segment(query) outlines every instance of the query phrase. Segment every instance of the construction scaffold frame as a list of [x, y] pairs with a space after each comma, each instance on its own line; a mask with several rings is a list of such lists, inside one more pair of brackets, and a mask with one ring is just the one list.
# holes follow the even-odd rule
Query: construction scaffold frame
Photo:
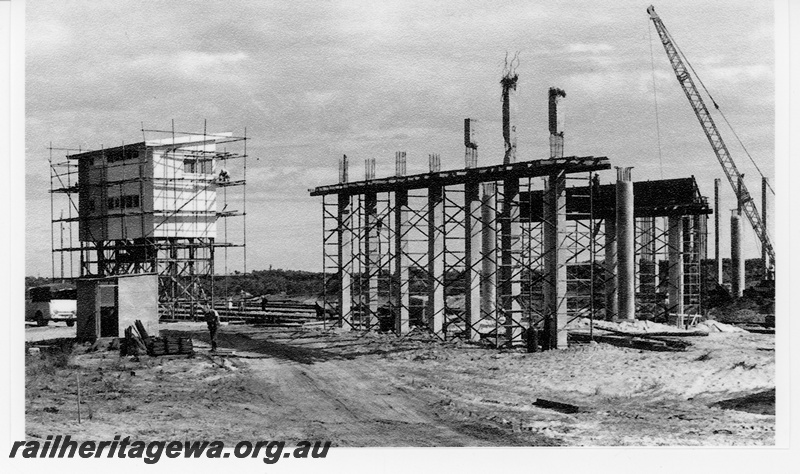
[[[224, 276], [226, 284], [229, 271], [229, 249], [240, 249], [243, 272], [247, 269], [246, 231], [247, 132], [240, 136], [205, 133], [205, 125], [202, 133], [142, 129], [143, 142], [96, 150], [49, 148], [51, 222], [52, 276], [62, 280], [142, 274], [158, 274], [158, 313], [162, 319], [196, 318], [199, 307], [214, 304], [215, 297], [214, 276]], [[229, 222], [232, 217], [242, 220], [235, 230], [242, 242], [229, 242]], [[53, 152], [67, 152], [63, 161], [54, 161]], [[241, 152], [228, 151], [229, 146], [241, 148]], [[220, 259], [223, 275], [217, 274]], [[149, 134], [167, 138], [151, 139]], [[242, 179], [230, 179], [237, 174]]]
[[[522, 345], [526, 331], [535, 331], [543, 348], [563, 347], [566, 343], [566, 326], [579, 318], [611, 320], [625, 318], [620, 309], [620, 264], [618, 256], [619, 207], [629, 207], [631, 271], [631, 316], [667, 322], [676, 315], [701, 314], [704, 303], [704, 270], [700, 263], [706, 256], [706, 220], [710, 211], [693, 178], [632, 183], [629, 168], [617, 170], [624, 178], [615, 185], [600, 185], [597, 171], [610, 168], [606, 158], [574, 157], [442, 172], [436, 170], [420, 175], [371, 179], [315, 188], [310, 194], [323, 197], [324, 305], [337, 315], [343, 328], [391, 331], [401, 335], [415, 328], [425, 330], [444, 340], [458, 337], [473, 341], [484, 339], [498, 347]], [[622, 184], [630, 196], [619, 206], [615, 197]], [[398, 169], [404, 169], [405, 152], [397, 152]], [[347, 168], [346, 156], [340, 166]]]
[[[430, 173], [403, 177], [405, 152], [396, 153], [398, 176], [315, 188], [311, 193], [323, 199], [323, 256], [325, 280], [323, 299], [326, 308], [335, 308], [341, 326], [360, 330], [381, 329], [403, 334], [420, 327], [443, 339], [462, 337], [472, 340], [490, 336], [497, 346], [522, 344], [524, 331], [533, 326], [548, 334], [551, 347], [565, 343], [567, 318], [581, 315], [578, 303], [566, 304], [568, 262], [584, 251], [577, 248], [581, 240], [568, 230], [564, 200], [566, 176], [584, 173], [584, 183], [591, 172], [611, 168], [606, 157], [573, 157], [440, 172], [437, 154], [430, 157]], [[553, 186], [546, 195], [559, 194], [551, 203], [545, 220], [521, 215], [522, 200], [531, 198], [535, 187], [542, 188], [542, 176]], [[540, 271], [550, 259], [550, 274]], [[526, 212], [541, 215], [541, 207], [538, 213], [528, 204]], [[339, 170], [347, 170], [346, 156]], [[566, 238], [573, 244], [564, 245]]]

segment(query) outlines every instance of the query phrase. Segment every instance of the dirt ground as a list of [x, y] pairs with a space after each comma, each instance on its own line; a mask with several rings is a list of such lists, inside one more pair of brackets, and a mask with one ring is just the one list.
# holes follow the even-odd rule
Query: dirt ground
[[[502, 351], [461, 342], [441, 343], [422, 333], [400, 338], [391, 335], [230, 325], [222, 326], [219, 346], [235, 350], [234, 356], [209, 354], [204, 323], [163, 324], [163, 333], [192, 335], [199, 350], [193, 358], [177, 357], [120, 358], [116, 352], [86, 352], [86, 347], [77, 346], [70, 357], [53, 354], [26, 355], [26, 431], [29, 438], [68, 433], [75, 439], [110, 439], [119, 434], [141, 439], [219, 439], [228, 442], [256, 439], [286, 440], [323, 439], [339, 446], [504, 446], [703, 445], [774, 445], [775, 336], [746, 333], [719, 333], [686, 339], [693, 343], [685, 352], [654, 352], [589, 343], [564, 350], [527, 354], [520, 351]], [[569, 414], [532, 405], [538, 398], [576, 405], [581, 411]], [[81, 382], [81, 421], [78, 425], [77, 376]]]

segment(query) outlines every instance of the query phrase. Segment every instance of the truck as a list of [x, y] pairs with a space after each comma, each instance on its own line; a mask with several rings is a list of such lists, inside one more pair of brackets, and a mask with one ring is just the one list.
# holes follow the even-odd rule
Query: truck
[[29, 288], [26, 300], [26, 308], [25, 321], [33, 321], [39, 326], [47, 326], [50, 321], [61, 321], [65, 322], [67, 326], [73, 326], [76, 320], [77, 306], [77, 292], [74, 286], [64, 285], [47, 285]]

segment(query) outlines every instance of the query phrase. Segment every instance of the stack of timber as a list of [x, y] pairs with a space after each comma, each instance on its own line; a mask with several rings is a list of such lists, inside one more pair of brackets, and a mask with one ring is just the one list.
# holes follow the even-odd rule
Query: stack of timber
[[134, 334], [134, 326], [130, 326], [125, 329], [125, 336], [120, 345], [120, 356], [129, 356], [142, 355], [147, 353], [147, 348], [142, 338], [138, 334]]
[[[321, 321], [324, 316], [317, 304], [300, 302], [286, 299], [268, 299], [266, 304], [262, 306], [261, 298], [251, 298], [243, 302], [239, 301], [228, 302], [224, 300], [220, 300], [215, 303], [214, 307], [218, 312], [222, 321], [233, 323], [277, 325], [286, 326], [301, 326], [305, 324]], [[190, 304], [176, 306], [171, 315], [162, 314], [160, 320], [164, 322], [184, 320], [195, 320], [202, 321], [204, 317], [201, 311], [195, 309], [193, 316]]]
[[194, 353], [192, 338], [176, 336], [153, 337], [149, 335], [140, 320], [136, 320], [134, 324], [125, 329], [125, 337], [120, 346], [120, 354], [124, 356], [127, 355], [142, 355], [146, 354], [152, 356], [177, 355], [190, 355]]
[[262, 305], [261, 298], [254, 298], [238, 303], [234, 302], [231, 309], [224, 300], [215, 306], [222, 319], [231, 321], [238, 320], [250, 324], [287, 325], [298, 326], [316, 321], [321, 320], [320, 312], [315, 304], [306, 303], [283, 299], [267, 299], [266, 303]]
[[177, 355], [190, 355], [194, 353], [192, 339], [190, 338], [175, 336], [167, 336], [165, 337], [156, 337], [150, 338], [150, 344], [148, 347], [148, 354], [152, 356]]
[[592, 336], [583, 332], [569, 332], [569, 340], [572, 342], [587, 343], [591, 341], [613, 345], [621, 347], [626, 347], [643, 350], [675, 352], [680, 351], [684, 351], [692, 344], [688, 342], [674, 337], [652, 336], [642, 336], [618, 334], [602, 334], [598, 331]]

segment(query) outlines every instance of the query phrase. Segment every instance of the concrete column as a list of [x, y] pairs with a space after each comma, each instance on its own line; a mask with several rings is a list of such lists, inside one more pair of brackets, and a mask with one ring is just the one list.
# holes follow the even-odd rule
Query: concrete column
[[560, 99], [566, 97], [565, 92], [561, 89], [550, 87], [548, 94], [548, 122], [550, 134], [550, 158], [563, 158], [564, 150], [564, 146], [563, 117], [559, 115], [558, 110]]
[[619, 310], [618, 303], [618, 288], [617, 257], [616, 226], [615, 215], [605, 219], [605, 260], [604, 264], [606, 273], [605, 289], [606, 303], [605, 319], [609, 320], [617, 318]]
[[369, 181], [374, 179], [375, 173], [376, 161], [374, 157], [365, 159], [365, 181]]
[[352, 272], [352, 208], [350, 196], [343, 194], [338, 194], [338, 212], [337, 217], [339, 246], [338, 253], [338, 267], [340, 276], [339, 303], [339, 314], [341, 326], [347, 328], [352, 327], [352, 282], [351, 278]]
[[721, 210], [720, 203], [720, 179], [716, 178], [714, 181], [714, 222], [715, 244], [715, 259], [717, 283], [721, 286], [723, 283], [723, 276], [722, 259], [720, 249], [720, 232], [721, 228], [720, 223], [721, 218], [720, 211]]
[[567, 251], [565, 247], [566, 221], [566, 191], [564, 175], [552, 175], [547, 180], [543, 196], [543, 223], [544, 267], [545, 275], [543, 293], [544, 298], [546, 348], [567, 348], [567, 332], [565, 328], [568, 322], [567, 307], [567, 267], [566, 263]]
[[478, 155], [477, 132], [477, 121], [473, 119], [467, 118], [464, 121], [464, 134], [465, 156], [465, 169], [474, 168], [478, 166]]
[[618, 291], [619, 319], [635, 320], [635, 249], [634, 240], [635, 232], [633, 183], [631, 179], [631, 173], [632, 167], [617, 167], [616, 198], [616, 219], [617, 231]]
[[731, 216], [731, 295], [735, 297], [742, 297], [745, 284], [745, 275], [744, 260], [742, 257], [742, 250], [741, 243], [742, 229], [741, 216], [738, 210], [733, 210]]
[[443, 330], [444, 314], [444, 289], [442, 283], [444, 272], [444, 259], [443, 208], [443, 190], [441, 186], [433, 186], [428, 189], [428, 299], [426, 309], [426, 314], [429, 328], [434, 334], [441, 335]]
[[479, 183], [466, 183], [465, 188], [465, 270], [464, 274], [466, 335], [469, 340], [475, 341], [479, 340], [480, 335], [474, 326], [481, 320], [480, 281], [480, 268], [482, 229], [480, 216], [481, 210], [481, 203], [479, 195]]
[[655, 260], [656, 251], [655, 238], [655, 217], [645, 217], [640, 219], [641, 230], [639, 247], [640, 249], [639, 267], [639, 288], [640, 298], [644, 298], [647, 303], [655, 303], [654, 299], [656, 295], [657, 281], [657, 272]]
[[680, 314], [684, 314], [683, 291], [684, 257], [683, 250], [683, 237], [684, 229], [682, 216], [670, 216], [668, 219], [668, 237], [669, 289], [669, 313]]
[[441, 171], [441, 162], [439, 154], [429, 154], [429, 173], [436, 173]]
[[497, 238], [496, 215], [497, 203], [495, 182], [482, 183], [481, 210], [482, 229], [481, 236], [481, 256], [482, 260], [480, 286], [480, 295], [481, 317], [492, 321], [497, 321], [497, 299], [496, 295], [497, 281]]
[[[373, 192], [369, 192], [364, 195], [365, 228], [364, 237], [364, 249], [366, 257], [365, 268], [367, 292], [367, 300], [365, 306], [367, 310], [366, 320], [367, 330], [372, 329], [377, 323], [378, 299], [378, 285], [380, 266], [379, 240], [377, 220], [377, 195]], [[361, 291], [363, 295], [363, 287]]]
[[408, 246], [407, 235], [409, 230], [408, 215], [408, 190], [396, 190], [395, 194], [394, 213], [395, 267], [394, 269], [396, 281], [394, 285], [394, 297], [397, 307], [395, 323], [395, 331], [399, 336], [410, 331], [409, 318], [409, 310], [410, 302], [409, 291]]
[[700, 293], [699, 298], [699, 313], [702, 314], [706, 306], [707, 292], [706, 272], [704, 263], [707, 259], [707, 215], [696, 215], [691, 217], [694, 221], [694, 241], [697, 248], [697, 263], [699, 274], [699, 285], [698, 289]]
[[399, 151], [395, 153], [395, 157], [396, 167], [395, 176], [401, 177], [406, 175], [406, 151]]
[[[761, 216], [763, 225], [765, 230], [768, 230], [767, 209], [768, 204], [767, 197], [767, 192], [768, 182], [766, 177], [762, 177], [762, 197], [761, 195], [762, 203]], [[770, 267], [771, 263], [768, 255], [766, 246], [762, 244], [761, 246], [762, 252], [762, 259], [764, 279], [767, 279], [770, 272]]]
[[349, 161], [346, 155], [343, 155], [339, 162], [339, 183], [347, 183], [349, 180]]
[[740, 215], [743, 209], [743, 191], [744, 183], [743, 179], [745, 174], [740, 174], [737, 179], [737, 208]]
[[504, 179], [503, 192], [503, 206], [501, 220], [501, 239], [500, 298], [505, 320], [506, 336], [509, 343], [513, 345], [522, 343], [521, 308], [519, 300], [521, 293], [521, 269], [520, 262], [522, 247], [522, 234], [519, 205], [519, 178]]
[[516, 91], [518, 76], [512, 72], [508, 72], [501, 80], [502, 90], [502, 120], [504, 144], [505, 151], [503, 164], [516, 163]]

